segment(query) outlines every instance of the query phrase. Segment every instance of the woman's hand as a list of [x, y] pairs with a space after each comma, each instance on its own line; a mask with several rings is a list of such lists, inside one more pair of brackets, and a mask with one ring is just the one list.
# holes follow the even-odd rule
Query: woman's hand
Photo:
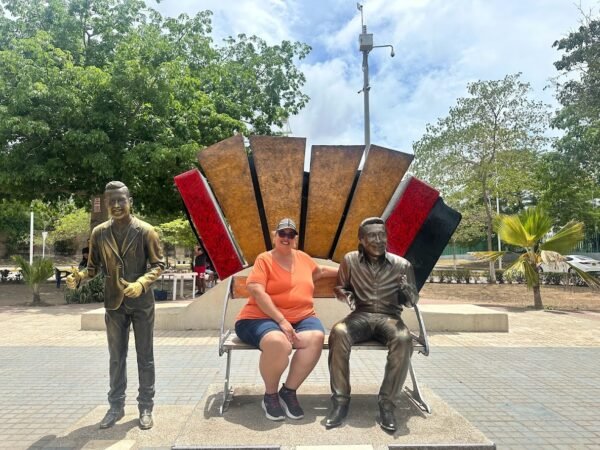
[[285, 318], [280, 310], [275, 306], [270, 297], [266, 292], [264, 286], [258, 283], [248, 283], [247, 288], [250, 293], [255, 299], [259, 308], [276, 322], [291, 344], [293, 345], [296, 333], [291, 324]]
[[290, 343], [290, 344], [294, 345], [296, 340], [298, 339], [298, 336], [290, 322], [284, 318], [279, 322], [278, 323], [279, 326], [282, 331], [286, 336], [286, 337]]

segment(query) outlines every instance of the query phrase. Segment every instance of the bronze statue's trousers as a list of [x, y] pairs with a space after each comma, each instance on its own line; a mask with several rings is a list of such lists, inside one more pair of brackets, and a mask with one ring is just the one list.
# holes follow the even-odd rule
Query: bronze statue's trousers
[[379, 393], [378, 399], [380, 403], [390, 407], [394, 407], [395, 401], [401, 390], [407, 375], [412, 351], [412, 339], [408, 329], [399, 317], [379, 313], [361, 312], [357, 310], [353, 312], [333, 327], [329, 337], [329, 360], [330, 382], [333, 401], [339, 404], [349, 404], [351, 391], [349, 361], [352, 345], [374, 339], [388, 347], [388, 354], [384, 378]]
[[105, 316], [110, 362], [110, 389], [108, 395], [108, 400], [111, 407], [120, 408], [124, 406], [127, 386], [127, 374], [126, 363], [128, 347], [130, 325], [133, 325], [137, 358], [139, 385], [139, 394], [137, 398], [139, 409], [153, 409], [155, 390], [155, 370], [153, 350], [153, 337], [155, 314], [154, 298], [150, 291], [137, 299], [125, 299], [117, 310], [106, 310]]

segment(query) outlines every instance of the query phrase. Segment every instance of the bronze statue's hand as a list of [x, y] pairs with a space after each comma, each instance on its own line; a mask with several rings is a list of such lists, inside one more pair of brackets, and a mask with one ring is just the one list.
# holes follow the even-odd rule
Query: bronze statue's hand
[[143, 292], [143, 285], [139, 282], [128, 282], [123, 278], [118, 279], [124, 287], [124, 292], [123, 290], [125, 296], [131, 298], [136, 298], [140, 296]]
[[79, 283], [83, 277], [81, 273], [79, 272], [77, 268], [73, 267], [72, 268], [72, 272], [68, 277], [67, 275], [66, 281], [67, 287], [70, 289], [76, 289]]
[[353, 307], [354, 300], [353, 298], [353, 294], [351, 291], [344, 289], [340, 286], [336, 286], [335, 288], [334, 286], [334, 292], [338, 300], [343, 302], [347, 304], [352, 310]]
[[405, 285], [401, 285], [399, 295], [400, 304], [404, 305], [406, 307], [410, 308], [414, 306], [417, 302], [419, 297], [418, 291], [412, 286], [408, 284], [403, 284]]

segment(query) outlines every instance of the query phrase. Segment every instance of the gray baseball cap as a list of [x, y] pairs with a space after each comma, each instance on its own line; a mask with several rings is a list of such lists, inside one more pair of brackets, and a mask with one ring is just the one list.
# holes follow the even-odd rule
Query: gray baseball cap
[[291, 229], [297, 233], [297, 228], [295, 223], [292, 219], [288, 218], [283, 218], [279, 223], [276, 230], [277, 231], [285, 229]]

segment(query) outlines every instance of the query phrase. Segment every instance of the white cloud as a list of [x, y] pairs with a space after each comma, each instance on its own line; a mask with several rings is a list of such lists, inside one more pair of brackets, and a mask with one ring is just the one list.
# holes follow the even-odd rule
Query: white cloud
[[[553, 90], [544, 88], [557, 73], [552, 63], [561, 57], [551, 44], [579, 26], [580, 12], [571, 0], [365, 0], [364, 5], [365, 22], [377, 45], [393, 44], [397, 57], [389, 58], [389, 49], [374, 49], [369, 56], [371, 83], [371, 143], [410, 152], [413, 142], [421, 137], [427, 125], [446, 115], [458, 97], [465, 96], [467, 83], [479, 80], [501, 79], [508, 74], [523, 72], [522, 79], [531, 83], [534, 98], [553, 103]], [[243, 33], [259, 35], [271, 43], [286, 39], [300, 40], [313, 46], [313, 54], [300, 65], [307, 78], [305, 92], [312, 98], [307, 107], [290, 121], [293, 135], [307, 137], [310, 144], [361, 144], [363, 140], [363, 96], [356, 93], [362, 86], [361, 54], [358, 50], [358, 36], [361, 31], [359, 14], [355, 1], [341, 0], [242, 0], [238, 1], [210, 0], [200, 3], [189, 0], [163, 0], [159, 6], [162, 13], [196, 12], [200, 6], [214, 11], [214, 26], [217, 37]], [[583, 10], [598, 7], [598, 0], [583, 0]]]
[[271, 44], [289, 38], [289, 25], [296, 20], [291, 7], [293, 3], [282, 0], [237, 0], [233, 1], [219, 0], [205, 0], [201, 2], [194, 0], [162, 0], [159, 4], [155, 4], [150, 0], [146, 0], [147, 4], [156, 9], [165, 15], [174, 16], [185, 13], [191, 16], [202, 10], [209, 10], [213, 12], [213, 34], [217, 41], [229, 36], [235, 36], [242, 33], [259, 36]]

